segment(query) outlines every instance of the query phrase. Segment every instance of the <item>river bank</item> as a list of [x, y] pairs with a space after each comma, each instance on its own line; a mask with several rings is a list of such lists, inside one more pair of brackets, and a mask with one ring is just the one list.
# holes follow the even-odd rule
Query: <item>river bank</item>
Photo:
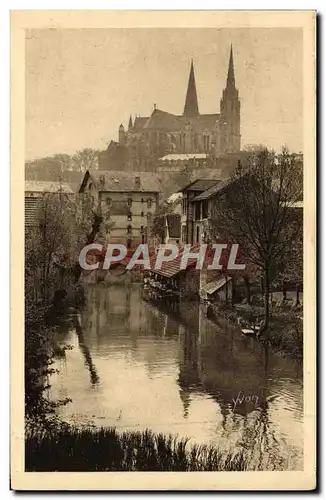
[[[288, 355], [297, 359], [303, 359], [303, 327], [302, 310], [298, 310], [291, 309], [285, 310], [280, 307], [271, 308], [270, 325], [268, 331], [268, 344], [279, 352], [284, 355]], [[254, 318], [263, 317], [263, 308], [255, 306], [241, 305], [232, 307], [232, 306], [220, 303], [216, 304], [209, 304], [207, 307], [207, 313], [209, 317], [218, 323], [225, 322], [232, 323], [237, 330], [241, 335], [241, 323], [250, 324], [254, 323]], [[263, 343], [264, 337], [258, 337], [257, 340]]]

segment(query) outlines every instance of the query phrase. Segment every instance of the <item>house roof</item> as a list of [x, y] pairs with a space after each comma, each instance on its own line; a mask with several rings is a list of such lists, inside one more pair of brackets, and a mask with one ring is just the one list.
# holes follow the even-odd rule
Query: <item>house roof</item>
[[166, 219], [167, 219], [167, 223], [169, 235], [172, 238], [180, 238], [181, 230], [181, 221], [180, 223], [181, 218], [179, 214], [167, 214]]
[[[182, 272], [186, 271], [181, 269], [180, 270], [181, 261], [184, 249], [180, 247], [178, 256], [174, 260], [162, 263], [161, 269], [155, 269], [156, 257], [158, 255], [154, 254], [149, 257], [151, 269], [157, 274], [161, 275], [168, 278], [171, 278]], [[186, 269], [187, 269], [196, 265], [197, 261], [196, 259], [188, 259]], [[199, 252], [200, 245], [198, 244], [191, 247], [190, 252]]]
[[33, 180], [29, 181], [25, 181], [25, 192], [33, 192], [52, 193], [59, 192], [70, 193], [74, 192], [68, 183], [63, 182], [49, 181], [36, 181]]
[[207, 154], [203, 153], [191, 153], [187, 154], [183, 153], [182, 154], [174, 153], [172, 154], [168, 154], [158, 160], [161, 161], [184, 161], [194, 159], [205, 159], [208, 157]]
[[199, 201], [208, 199], [224, 189], [224, 188], [230, 184], [230, 179], [226, 179], [222, 181], [215, 181], [215, 184], [206, 190], [195, 197], [192, 201]]
[[[97, 171], [93, 172], [87, 171], [82, 182], [80, 189], [81, 192], [90, 176], [93, 181], [98, 187], [99, 191], [118, 192], [154, 192], [158, 193], [161, 191], [161, 187], [159, 177], [157, 174], [150, 172], [132, 172], [110, 171]], [[140, 183], [138, 185], [138, 179], [140, 179]]]
[[194, 181], [193, 181], [185, 186], [184, 188], [180, 189], [180, 192], [188, 191], [205, 191], [220, 181], [216, 179], [198, 179]]
[[203, 290], [205, 292], [209, 295], [213, 294], [214, 293], [221, 288], [228, 282], [233, 278], [230, 277], [224, 277], [218, 280], [214, 281], [213, 281], [204, 285]]

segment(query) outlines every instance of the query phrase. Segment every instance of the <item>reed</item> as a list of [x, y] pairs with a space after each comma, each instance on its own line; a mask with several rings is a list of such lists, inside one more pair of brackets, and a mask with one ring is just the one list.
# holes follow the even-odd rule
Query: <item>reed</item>
[[71, 428], [42, 433], [27, 433], [25, 441], [25, 471], [174, 471], [241, 471], [250, 469], [245, 451], [234, 454], [222, 451], [212, 446], [199, 445], [187, 446], [188, 440], [169, 435], [157, 434], [147, 430], [143, 432], [128, 432], [118, 433], [114, 428], [86, 429]]

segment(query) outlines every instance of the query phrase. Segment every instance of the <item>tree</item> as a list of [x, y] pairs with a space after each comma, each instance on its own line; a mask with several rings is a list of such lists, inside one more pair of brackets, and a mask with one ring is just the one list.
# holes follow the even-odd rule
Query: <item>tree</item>
[[99, 151], [89, 148], [85, 148], [78, 151], [73, 155], [72, 159], [73, 169], [76, 171], [84, 173], [88, 170], [98, 170], [98, 161]]
[[269, 301], [272, 282], [286, 254], [298, 237], [298, 223], [294, 215], [293, 205], [300, 197], [302, 190], [302, 181], [298, 172], [298, 167], [294, 156], [284, 148], [280, 156], [259, 147], [257, 151], [251, 151], [225, 184], [221, 189], [216, 199], [212, 214], [211, 229], [215, 235], [230, 242], [237, 243], [246, 257], [261, 270], [264, 280], [264, 301], [265, 305], [264, 324], [262, 330], [266, 332], [266, 339], [270, 318], [270, 308]]

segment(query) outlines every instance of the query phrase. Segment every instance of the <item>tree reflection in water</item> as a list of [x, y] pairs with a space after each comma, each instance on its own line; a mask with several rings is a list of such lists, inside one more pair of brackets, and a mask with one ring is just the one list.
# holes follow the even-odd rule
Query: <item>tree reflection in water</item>
[[75, 322], [75, 327], [78, 339], [78, 345], [83, 356], [85, 361], [85, 365], [86, 365], [90, 373], [91, 385], [94, 386], [99, 384], [99, 378], [89, 350], [85, 341], [84, 334], [77, 316]]
[[[223, 331], [219, 325], [214, 324], [201, 313], [199, 305], [199, 320], [197, 325], [191, 316], [187, 326], [182, 329], [182, 343], [183, 347], [178, 382], [180, 389], [180, 396], [184, 409], [184, 417], [188, 418], [192, 397], [196, 393], [204, 393], [210, 396], [219, 405], [222, 416], [217, 432], [228, 450], [243, 448], [247, 451], [253, 470], [283, 470], [288, 468], [288, 458], [289, 450], [284, 439], [276, 432], [275, 427], [271, 424], [269, 414], [269, 404], [276, 396], [272, 394], [270, 386], [269, 360], [270, 356], [268, 347], [257, 344], [255, 358], [251, 349], [246, 349], [255, 340], [241, 337], [232, 326], [227, 332]], [[243, 394], [239, 403], [235, 403], [238, 394]], [[181, 314], [184, 320], [188, 314]]]

